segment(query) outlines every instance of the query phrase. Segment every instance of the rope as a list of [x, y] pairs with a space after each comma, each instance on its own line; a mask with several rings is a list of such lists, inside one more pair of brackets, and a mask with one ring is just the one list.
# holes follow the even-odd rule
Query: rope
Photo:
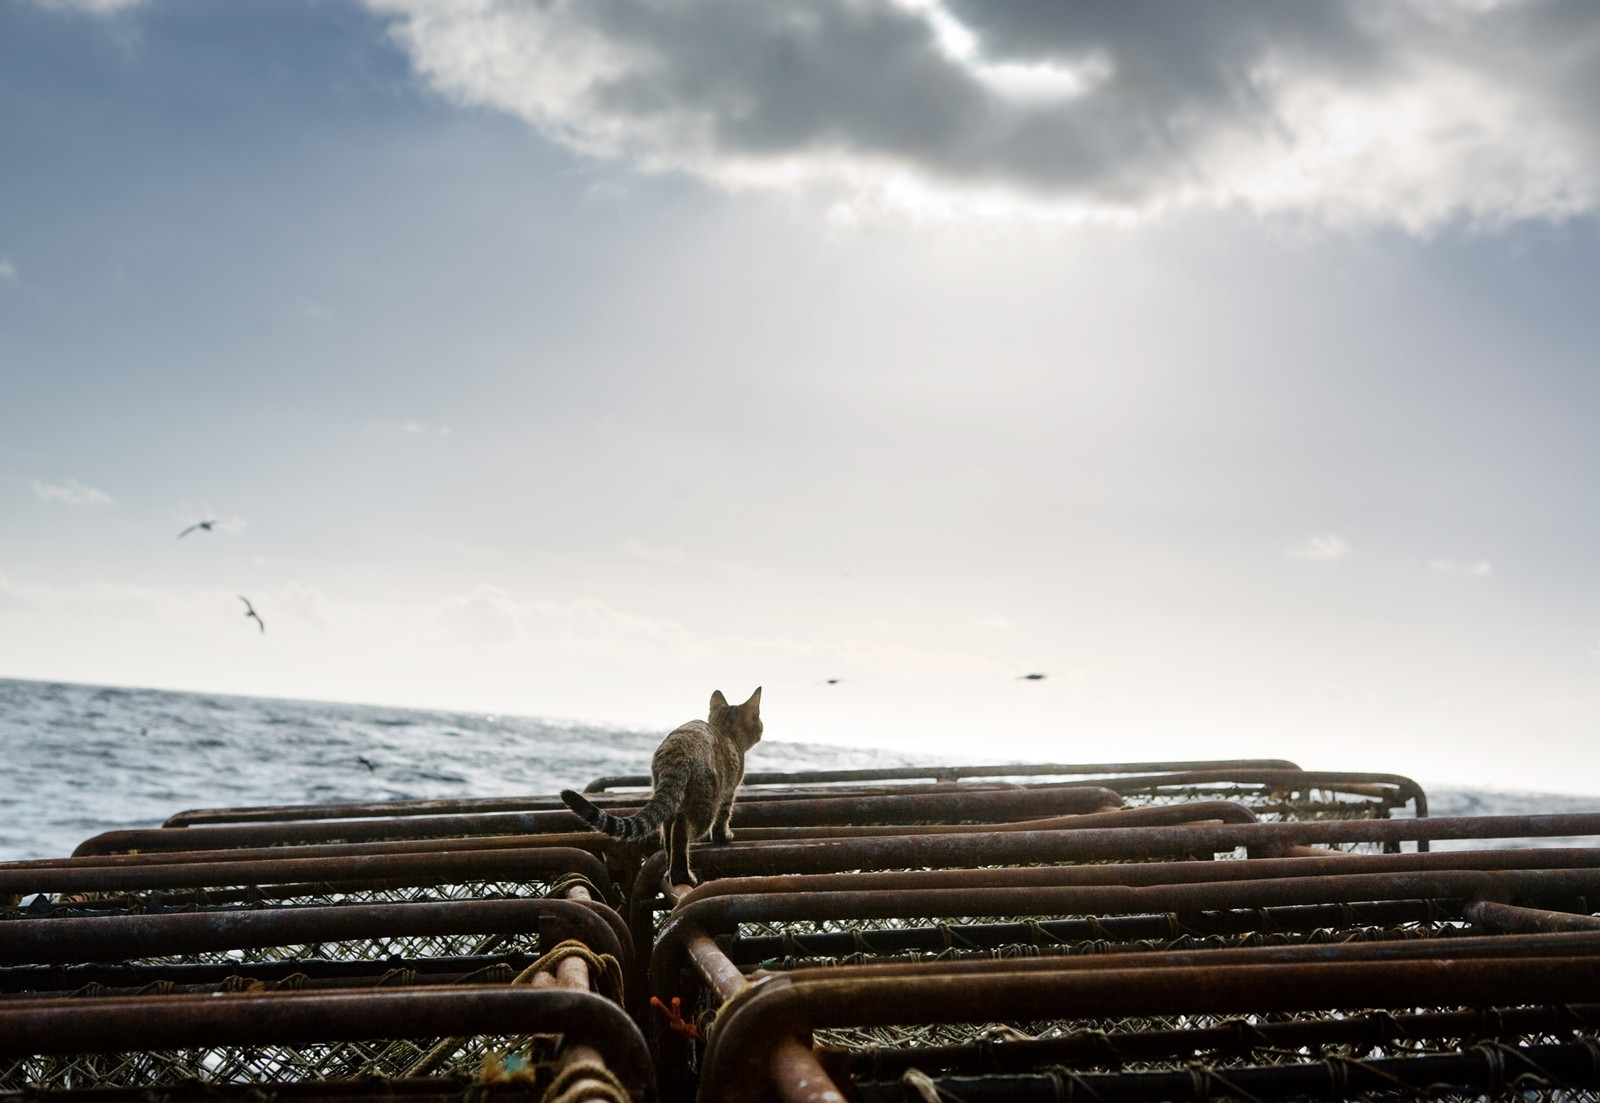
[[1214, 1069], [1191, 1065], [1189, 1069], [1191, 1080], [1191, 1088], [1194, 1099], [1206, 1099], [1217, 1094], [1212, 1088], [1213, 1083], [1220, 1084], [1227, 1094], [1246, 1103], [1263, 1103], [1258, 1098], [1240, 1088]]
[[546, 896], [559, 898], [564, 897], [567, 891], [574, 887], [581, 887], [587, 890], [596, 901], [606, 902], [612, 898], [610, 893], [605, 892], [583, 873], [571, 872], [562, 875], [550, 883]]
[[1045, 930], [1041, 922], [1036, 919], [1029, 918], [1025, 920], [1030, 934], [1030, 944], [1035, 947], [1039, 947], [1045, 945], [1048, 939], [1048, 944], [1055, 945], [1064, 945], [1064, 940], [1057, 938]]
[[[1512, 1058], [1528, 1068], [1539, 1082], [1538, 1087], [1553, 1087], [1569, 1092], [1576, 1092], [1576, 1088], [1534, 1061], [1523, 1049], [1494, 1041], [1488, 1041], [1473, 1047], [1484, 1055], [1490, 1067], [1492, 1088], [1490, 1093], [1498, 1093], [1503, 1084], [1506, 1057]], [[1519, 1076], [1513, 1079], [1520, 1081], [1523, 1077]], [[1590, 1053], [1592, 1059], [1594, 1053], [1591, 1048]]]
[[1051, 1076], [1056, 1079], [1058, 1097], [1062, 1094], [1059, 1088], [1060, 1081], [1064, 1079], [1067, 1083], [1068, 1087], [1064, 1097], [1067, 1103], [1072, 1103], [1074, 1093], [1080, 1091], [1097, 1103], [1105, 1103], [1104, 1098], [1089, 1085], [1080, 1074], [1072, 1070], [1064, 1068], [1051, 1069]]
[[461, 976], [453, 983], [461, 985], [470, 984], [510, 984], [515, 976], [515, 972], [508, 962], [497, 962]]
[[597, 954], [579, 940], [569, 939], [556, 945], [510, 981], [513, 985], [530, 983], [536, 973], [547, 970], [553, 971], [561, 961], [574, 957], [584, 960], [593, 973], [604, 979], [610, 990], [607, 994], [619, 1003], [623, 1001], [624, 983], [620, 964], [615, 956], [608, 954]]
[[1343, 1055], [1333, 1054], [1326, 1057], [1323, 1062], [1329, 1073], [1331, 1083], [1347, 1083], [1349, 1068], [1357, 1068], [1387, 1083], [1396, 1089], [1409, 1094], [1416, 1094], [1417, 1090], [1412, 1084], [1364, 1061]]
[[[614, 956], [607, 954], [597, 955], [578, 940], [565, 940], [548, 951], [508, 982], [513, 985], [530, 984], [535, 974], [548, 968], [552, 970], [561, 961], [571, 957], [580, 957], [590, 966], [592, 973], [597, 972], [610, 984], [612, 998], [621, 1003], [623, 992], [623, 983], [620, 964]], [[405, 1070], [403, 1077], [423, 1076], [431, 1073], [457, 1053], [468, 1039], [464, 1037], [450, 1037], [442, 1040]], [[457, 983], [472, 983], [484, 969], [461, 978]]]
[[631, 1097], [624, 1085], [604, 1064], [596, 1060], [571, 1063], [558, 1073], [542, 1096], [540, 1103], [631, 1103]]
[[922, 1103], [966, 1103], [960, 1097], [949, 1091], [939, 1088], [928, 1075], [915, 1067], [905, 1069], [901, 1077], [901, 1084], [914, 1093]]

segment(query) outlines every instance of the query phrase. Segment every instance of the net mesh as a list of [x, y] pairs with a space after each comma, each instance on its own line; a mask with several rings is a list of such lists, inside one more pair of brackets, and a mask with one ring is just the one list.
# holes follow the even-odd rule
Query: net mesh
[[[856, 1053], [866, 1069], [886, 1054], [935, 1046], [990, 1047], [989, 1054], [1007, 1054], [1005, 1068], [1015, 1070], [1031, 1067], [1023, 1053], [1041, 1041], [1059, 1040], [1076, 1043], [1068, 1049], [1050, 1047], [1033, 1066], [1104, 1072], [1167, 1071], [1198, 1066], [1212, 1068], [1300, 1064], [1332, 1058], [1362, 1061], [1424, 1055], [1452, 1054], [1486, 1042], [1505, 1045], [1596, 1044], [1599, 1039], [1591, 1016], [1575, 1016], [1569, 1007], [1465, 1011], [1461, 1009], [1355, 1010], [1247, 1015], [1197, 1015], [832, 1028], [814, 1031], [817, 1045]], [[1300, 1027], [1301, 1044], [1283, 1044], [1271, 1031], [1288, 1023]], [[1349, 1026], [1359, 1026], [1360, 1040], [1350, 1040]], [[1428, 1025], [1432, 1013], [1438, 1025]]]
[[514, 881], [484, 880], [414, 885], [317, 883], [260, 886], [242, 885], [137, 893], [39, 893], [0, 909], [0, 920], [176, 913], [268, 906], [285, 907], [442, 902], [543, 897], [550, 894], [553, 882], [535, 879]]
[[427, 1075], [443, 1077], [470, 1077], [477, 1073], [486, 1053], [526, 1053], [534, 1063], [553, 1057], [553, 1037], [538, 1035], [461, 1038], [381, 1039], [353, 1042], [304, 1043], [293, 1045], [217, 1046], [178, 1050], [40, 1055], [0, 1060], [0, 1092], [68, 1091], [95, 1088], [137, 1088], [170, 1086], [197, 1081], [215, 1085], [242, 1085], [405, 1076], [428, 1056]]
[[734, 962], [774, 971], [860, 964], [1178, 950], [1182, 951], [1324, 943], [1459, 937], [1471, 933], [1455, 902], [1418, 900], [1366, 905], [1333, 905], [1294, 909], [1244, 909], [1186, 914], [1034, 916], [985, 921], [982, 917], [955, 917], [934, 921], [925, 918], [815, 919], [742, 923], [725, 948]]

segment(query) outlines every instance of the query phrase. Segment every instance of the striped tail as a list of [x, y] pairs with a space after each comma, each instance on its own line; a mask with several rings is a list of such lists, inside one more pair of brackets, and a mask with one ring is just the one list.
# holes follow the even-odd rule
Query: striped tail
[[676, 772], [661, 778], [648, 803], [632, 816], [616, 816], [603, 811], [574, 790], [562, 790], [560, 796], [565, 804], [591, 826], [604, 833], [620, 839], [627, 839], [643, 837], [655, 831], [676, 813], [681, 805], [687, 784], [687, 773]]

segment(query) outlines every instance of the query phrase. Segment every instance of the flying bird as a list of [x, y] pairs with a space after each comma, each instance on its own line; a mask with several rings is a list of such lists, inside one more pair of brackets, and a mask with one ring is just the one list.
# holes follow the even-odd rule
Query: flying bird
[[375, 772], [376, 768], [375, 764], [363, 756], [357, 756], [357, 761], [368, 768], [369, 772]]
[[1019, 676], [1017, 680], [1026, 680], [1035, 681], [1044, 680], [1047, 676], [1043, 673], [1030, 673]]
[[261, 632], [265, 630], [264, 622], [255, 610], [249, 600], [242, 595], [237, 595], [246, 606], [245, 617], [252, 618], [257, 622]]
[[830, 678], [825, 680], [825, 684], [832, 685], [838, 684], [845, 680], [841, 678]]
[[189, 526], [180, 532], [176, 537], [180, 539], [192, 532], [196, 530], [213, 531], [213, 526], [221, 523], [221, 519], [210, 519], [198, 522]]

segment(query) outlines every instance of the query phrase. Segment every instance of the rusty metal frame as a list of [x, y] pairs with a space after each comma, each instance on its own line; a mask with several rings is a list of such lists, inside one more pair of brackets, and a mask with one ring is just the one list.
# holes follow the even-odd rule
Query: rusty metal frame
[[[1441, 839], [1531, 838], [1600, 835], [1600, 812], [1546, 816], [1458, 817], [1405, 820], [1326, 820], [1267, 824], [1255, 823], [1006, 831], [974, 830], [966, 833], [821, 840], [815, 843], [743, 842], [695, 848], [693, 861], [703, 880], [791, 875], [1088, 862], [1148, 862], [1227, 853], [1242, 848], [1265, 857], [1319, 844], [1358, 842], [1395, 843]], [[643, 862], [628, 898], [628, 924], [640, 949], [648, 951], [653, 912], [672, 906], [657, 890], [666, 869], [665, 856], [658, 852]], [[636, 954], [642, 963], [649, 953]]]
[[[1325, 960], [1258, 962], [1241, 956], [1263, 951], [1215, 951], [1205, 964], [1174, 964], [1152, 969], [1146, 955], [1113, 955], [1090, 960], [1090, 968], [1068, 966], [1083, 959], [1051, 960], [1055, 968], [1025, 968], [1035, 962], [982, 962], [967, 970], [922, 969], [900, 975], [847, 975], [851, 970], [827, 970], [765, 978], [731, 995], [719, 1013], [703, 1057], [699, 1098], [707, 1102], [738, 1103], [769, 1098], [820, 1099], [837, 1089], [802, 1040], [818, 1027], [916, 1022], [981, 1022], [1055, 1018], [1089, 1019], [1113, 1017], [1435, 1007], [1467, 1008], [1581, 1002], [1600, 988], [1600, 956], [1587, 946], [1582, 956], [1531, 956], [1524, 951], [1501, 957], [1412, 955], [1412, 942], [1376, 961], [1350, 951], [1371, 951], [1375, 945], [1318, 947]], [[1543, 939], [1590, 938], [1586, 935], [1545, 935]], [[805, 1076], [805, 1087], [796, 1085], [797, 1070]]]
[[[1468, 1097], [1493, 1099], [1524, 1098], [1548, 1091], [1563, 1099], [1600, 1086], [1600, 1045], [1587, 1035], [1574, 1042], [1523, 1045], [1480, 1042], [1453, 1052], [1358, 1060], [1336, 1054], [1323, 1058], [1306, 1057], [1298, 1063], [1219, 1068], [1196, 1066], [1178, 1070], [1069, 1073], [1058, 1069], [996, 1076], [927, 1078], [918, 1082], [939, 1097], [974, 1103], [1166, 1103], [1170, 1100], [1327, 1099]], [[902, 1083], [856, 1083], [852, 1092], [861, 1103], [899, 1103], [926, 1095], [912, 1095]]]
[[[1334, 873], [1309, 876], [1139, 885], [1040, 885], [812, 892], [713, 895], [682, 903], [675, 908], [657, 939], [650, 962], [651, 994], [668, 1000], [690, 955], [689, 940], [735, 934], [740, 924], [805, 920], [936, 919], [948, 917], [1085, 916], [1104, 924], [1111, 917], [1242, 911], [1394, 901], [1459, 901], [1467, 910], [1480, 901], [1497, 906], [1474, 917], [1482, 924], [1501, 930], [1521, 924], [1569, 921], [1572, 929], [1600, 929], [1600, 918], [1510, 906], [1511, 900], [1570, 901], [1600, 894], [1600, 867], [1535, 869], [1448, 869]], [[1305, 917], [1311, 928], [1324, 925], [1315, 909]], [[1345, 859], [1359, 869], [1363, 858]]]
[[[244, 846], [285, 845], [491, 835], [520, 835], [585, 830], [587, 825], [569, 810], [361, 819], [125, 830], [103, 833], [80, 844], [73, 856], [139, 851], [210, 850]], [[901, 795], [798, 797], [776, 801], [741, 802], [734, 807], [733, 826], [840, 825], [881, 822], [958, 822], [962, 820], [1030, 817], [1092, 811], [1121, 806], [1121, 797], [1102, 788], [1090, 786], [1062, 786], [1045, 788], [960, 790]]]
[[[520, 797], [412, 800], [227, 807], [188, 810], [174, 814], [161, 825], [166, 828], [219, 825], [352, 819], [378, 819], [505, 812], [560, 811], [567, 807], [557, 795], [540, 795]], [[951, 784], [895, 784], [739, 789], [740, 802], [764, 802], [839, 797], [899, 796], [952, 792]], [[998, 781], [973, 781], [953, 787], [966, 793], [979, 790], [1070, 788], [1094, 784], [1090, 781], [1060, 781], [1029, 783]], [[647, 793], [602, 793], [589, 797], [595, 805], [609, 811], [622, 812], [639, 807]]]
[[573, 937], [597, 952], [612, 954], [625, 964], [631, 960], [631, 947], [598, 907], [574, 900], [546, 899], [458, 901], [438, 903], [225, 910], [79, 918], [12, 920], [0, 924], [0, 965], [100, 962], [256, 947], [312, 945], [334, 941], [434, 935], [537, 933], [542, 948]]
[[551, 848], [572, 848], [601, 856], [612, 841], [608, 836], [589, 830], [543, 834], [396, 840], [380, 842], [265, 846], [188, 850], [160, 850], [152, 852], [95, 853], [63, 858], [29, 859], [0, 863], [0, 872], [17, 870], [126, 867], [149, 865], [276, 860], [287, 858], [336, 858], [386, 854], [422, 854], [451, 852]]
[[893, 1049], [876, 1047], [866, 1052], [818, 1045], [816, 1055], [834, 1080], [884, 1080], [897, 1078], [909, 1067], [928, 1072], [967, 1074], [1023, 1071], [1052, 1065], [1073, 1068], [1114, 1067], [1123, 1063], [1185, 1061], [1209, 1052], [1244, 1058], [1264, 1046], [1284, 1051], [1326, 1046], [1373, 1047], [1400, 1041], [1449, 1038], [1490, 1038], [1536, 1034], [1557, 1034], [1577, 1028], [1600, 1029], [1600, 1004], [1589, 1004], [1393, 1014], [1383, 1013], [1316, 1020], [1256, 1021], [1235, 1020], [1221, 1025], [1123, 1031], [1113, 1039], [1103, 1031], [1084, 1031], [1063, 1035]]
[[[690, 966], [719, 1002], [749, 987], [744, 971], [715, 936], [734, 934], [741, 922], [1069, 915], [1096, 919], [1063, 922], [1062, 938], [1115, 938], [1116, 916], [1181, 916], [1193, 924], [1198, 913], [1217, 913], [1222, 925], [1247, 930], [1275, 921], [1294, 931], [1363, 920], [1363, 911], [1340, 915], [1351, 902], [1396, 901], [1364, 908], [1376, 914], [1401, 910], [1400, 920], [1456, 917], [1484, 932], [1600, 928], [1600, 918], [1505, 904], [1509, 900], [1567, 903], [1600, 892], [1600, 851], [1594, 850], [1458, 852], [1124, 865], [933, 871], [734, 879], [711, 882], [680, 896], [654, 945], [649, 968], [650, 994], [666, 1003], [688, 994], [680, 986]], [[1507, 941], [1487, 932], [1470, 938], [1325, 945], [1304, 942], [1257, 951], [1203, 948], [1196, 951], [1147, 950], [1138, 954], [1142, 967], [1215, 961], [1286, 961], [1311, 959], [1480, 954], [1512, 950], [1531, 955], [1556, 944], [1525, 939]], [[881, 963], [776, 974], [755, 970], [757, 986], [776, 976], [877, 979], [963, 973], [1001, 966], [1015, 972], [1101, 967], [1110, 957], [1093, 957]], [[683, 1092], [688, 1052], [682, 1040], [650, 1023], [665, 1086]], [[790, 1075], [813, 1078], [815, 1060], [789, 1046], [771, 1055]], [[1566, 937], [1561, 950], [1600, 953], [1599, 932]], [[1443, 898], [1455, 903], [1436, 917], [1434, 903]], [[890, 942], [917, 937], [902, 931], [886, 933]], [[1120, 937], [1150, 938], [1150, 932], [1134, 928]], [[996, 939], [1009, 933], [996, 924]]]
[[146, 1050], [452, 1036], [560, 1033], [568, 1046], [582, 1045], [596, 1050], [638, 1103], [653, 1095], [653, 1077], [642, 1035], [617, 1005], [592, 993], [553, 988], [467, 988], [439, 990], [398, 989], [351, 993], [276, 993], [271, 995], [177, 996], [0, 1002], [0, 1056]]
[[[953, 785], [966, 790], [991, 787], [1030, 788], [1095, 785], [1133, 793], [1185, 786], [1229, 783], [1279, 786], [1296, 790], [1349, 787], [1350, 792], [1382, 797], [1389, 788], [1399, 795], [1398, 805], [1417, 799], [1417, 815], [1426, 815], [1426, 797], [1414, 781], [1397, 775], [1305, 771], [1291, 761], [1272, 759], [1243, 759], [1093, 764], [1031, 764], [791, 772], [753, 772], [746, 775], [739, 799], [745, 802], [836, 796], [906, 795], [946, 791]], [[207, 825], [407, 817], [563, 810], [563, 803], [555, 796], [523, 796], [209, 808], [191, 809], [174, 814], [162, 824], [167, 828]], [[649, 788], [649, 775], [620, 775], [596, 779], [584, 789], [601, 807], [620, 810], [636, 805], [640, 793], [610, 793], [618, 787]], [[1077, 779], [1072, 782], [1022, 783], [1004, 780], [1023, 777], [1060, 777]], [[897, 782], [889, 785], [861, 785], [873, 782]], [[915, 784], [926, 778], [933, 784]]]
[[[897, 767], [787, 772], [759, 771], [747, 773], [742, 781], [745, 786], [785, 785], [808, 786], [854, 782], [902, 781], [927, 780], [948, 784], [967, 778], [982, 779], [1049, 776], [1083, 778], [1096, 778], [1102, 775], [1169, 773], [1199, 770], [1220, 771], [1261, 769], [1299, 771], [1300, 767], [1291, 761], [1279, 759], [1237, 759], [1087, 764], [1038, 763], [961, 766]], [[603, 776], [590, 782], [583, 792], [593, 794], [603, 793], [613, 788], [650, 787], [653, 779], [647, 774]]]
[[[1023, 777], [1055, 777], [1079, 779], [1028, 787], [1098, 784], [1097, 777], [1108, 775], [1165, 773], [1201, 770], [1217, 771], [1252, 770], [1299, 771], [1298, 765], [1280, 758], [1096, 764], [1032, 764], [789, 772], [752, 772], [745, 775], [740, 800], [751, 801], [832, 795], [880, 795], [944, 791], [964, 777], [977, 780], [960, 788], [1025, 787], [1017, 783], [990, 780]], [[519, 796], [198, 808], [181, 811], [165, 820], [164, 827], [357, 818], [378, 818], [559, 810], [565, 806], [556, 795]], [[607, 791], [615, 787], [650, 788], [650, 775], [621, 775], [593, 780], [583, 789], [601, 808], [621, 808], [637, 803], [640, 794], [614, 794]], [[935, 783], [930, 785], [906, 784], [924, 779]], [[899, 782], [892, 785], [859, 785], [874, 782]], [[801, 787], [783, 790], [772, 786]]]
[[290, 989], [425, 986], [508, 982], [537, 961], [537, 955], [527, 951], [444, 957], [412, 956], [357, 960], [310, 958], [221, 963], [148, 964], [124, 962], [0, 966], [0, 999], [39, 998], [61, 995], [69, 996], [234, 991], [256, 985], [267, 991]]
[[212, 886], [326, 884], [351, 889], [361, 885], [422, 886], [479, 881], [551, 880], [578, 874], [606, 893], [610, 879], [604, 864], [590, 852], [574, 848], [545, 848], [506, 850], [465, 850], [444, 852], [304, 857], [297, 852], [268, 851], [275, 856], [251, 860], [216, 861], [209, 855], [180, 852], [173, 857], [181, 860], [110, 865], [99, 862], [78, 862], [37, 865], [0, 865], [0, 898], [38, 893], [105, 893], [207, 887]]
[[1600, 848], [1536, 848], [1365, 855], [1339, 853], [1242, 861], [1190, 861], [936, 869], [864, 873], [796, 874], [723, 878], [702, 883], [676, 900], [682, 906], [711, 896], [830, 891], [909, 890], [1067, 885], [1121, 885], [1130, 886], [1305, 877], [1355, 872], [1382, 873], [1447, 870], [1560, 869], [1600, 867]]

